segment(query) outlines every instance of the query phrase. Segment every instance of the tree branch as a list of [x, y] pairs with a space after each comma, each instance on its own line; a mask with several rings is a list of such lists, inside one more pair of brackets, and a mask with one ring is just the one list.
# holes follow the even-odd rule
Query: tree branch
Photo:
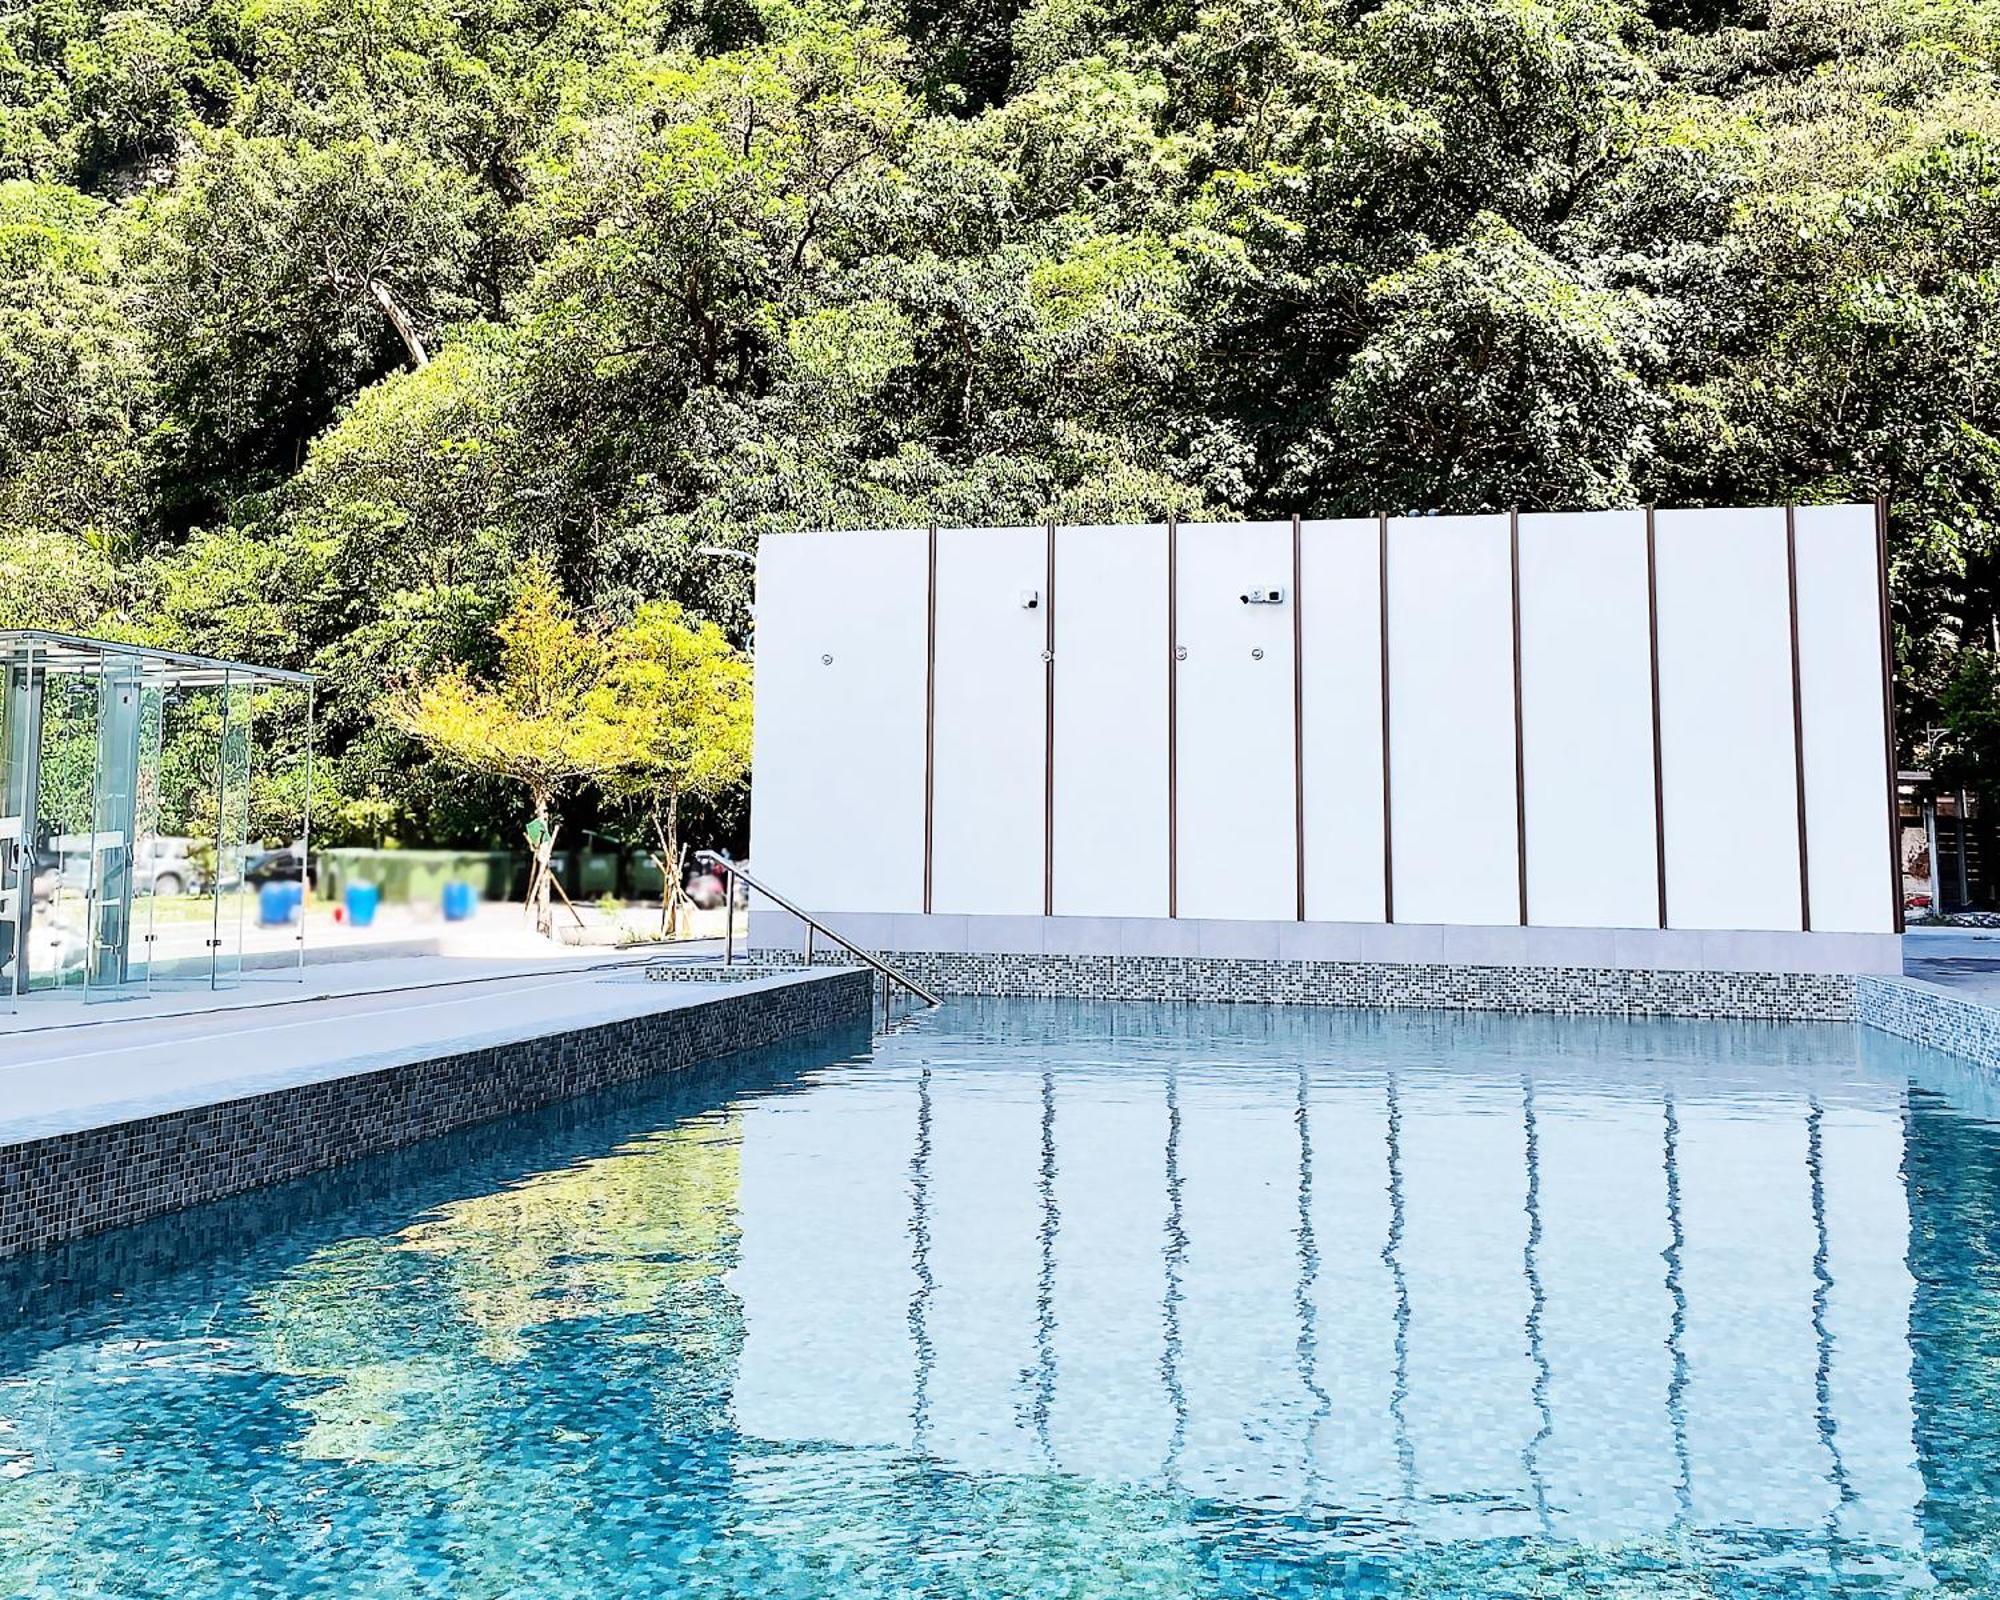
[[389, 288], [379, 277], [371, 277], [368, 286], [371, 294], [400, 337], [415, 367], [420, 369], [428, 365], [429, 357], [413, 321], [396, 300]]

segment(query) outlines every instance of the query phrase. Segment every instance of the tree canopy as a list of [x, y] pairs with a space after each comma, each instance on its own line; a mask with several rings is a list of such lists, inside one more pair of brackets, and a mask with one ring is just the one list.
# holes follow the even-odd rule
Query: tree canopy
[[335, 833], [393, 814], [403, 837], [490, 837], [492, 794], [382, 714], [398, 685], [495, 667], [493, 630], [527, 561], [546, 561], [568, 604], [609, 627], [656, 600], [746, 638], [746, 572], [701, 550], [795, 527], [1589, 507], [1894, 497], [1893, 545], [1905, 728], [1980, 726], [2000, 652], [2000, 12], [1987, 0], [961, 0], [27, 0], [0, 16], [0, 621], [103, 630], [323, 673]]

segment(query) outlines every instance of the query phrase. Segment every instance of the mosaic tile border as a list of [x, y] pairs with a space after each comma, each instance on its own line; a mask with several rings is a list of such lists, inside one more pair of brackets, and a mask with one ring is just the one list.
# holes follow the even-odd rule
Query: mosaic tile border
[[746, 991], [604, 1024], [343, 1076], [239, 1099], [0, 1146], [0, 1258], [286, 1181], [472, 1125], [661, 1073], [870, 1018], [873, 989], [865, 970], [841, 970], [805, 981]]
[[1865, 977], [1857, 980], [1855, 1012], [1857, 1022], [1925, 1047], [1965, 1059], [1987, 1068], [2000, 1068], [2000, 1010], [1931, 984], [1909, 978]]
[[[1853, 1020], [1856, 979], [1852, 975], [1589, 967], [1268, 960], [1222, 957], [1038, 954], [884, 951], [879, 958], [941, 994], [1272, 1004], [1841, 1022]], [[796, 955], [780, 949], [756, 949], [750, 956], [767, 970], [799, 962]], [[819, 958], [832, 965], [838, 952]]]

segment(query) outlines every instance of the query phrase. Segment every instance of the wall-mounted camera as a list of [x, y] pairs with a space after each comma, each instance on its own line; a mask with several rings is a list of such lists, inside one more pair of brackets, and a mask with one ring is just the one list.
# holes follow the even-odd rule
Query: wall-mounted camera
[[1271, 588], [1253, 588], [1242, 593], [1240, 597], [1242, 603], [1246, 605], [1278, 605], [1284, 603], [1285, 591], [1281, 588]]

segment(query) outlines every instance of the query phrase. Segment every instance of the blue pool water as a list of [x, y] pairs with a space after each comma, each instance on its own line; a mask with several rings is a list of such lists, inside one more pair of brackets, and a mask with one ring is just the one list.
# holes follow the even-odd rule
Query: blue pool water
[[561, 1108], [16, 1265], [0, 1281], [0, 1594], [41, 1596], [688, 1597], [1723, 1596], [1992, 1595], [2000, 1585], [2000, 1133], [1976, 1076], [1849, 1029], [995, 1002], [958, 1004], [882, 1041], [851, 1036]]

